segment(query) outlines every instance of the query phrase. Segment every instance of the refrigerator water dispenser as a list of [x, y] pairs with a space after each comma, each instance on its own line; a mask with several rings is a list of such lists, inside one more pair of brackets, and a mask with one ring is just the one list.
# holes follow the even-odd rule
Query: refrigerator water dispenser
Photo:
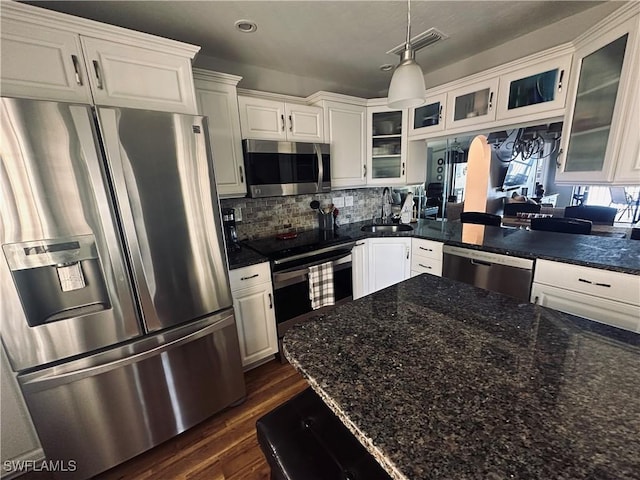
[[48, 323], [89, 314], [111, 308], [103, 273], [97, 253], [95, 238], [91, 235], [52, 239], [2, 245], [29, 326], [34, 327]]

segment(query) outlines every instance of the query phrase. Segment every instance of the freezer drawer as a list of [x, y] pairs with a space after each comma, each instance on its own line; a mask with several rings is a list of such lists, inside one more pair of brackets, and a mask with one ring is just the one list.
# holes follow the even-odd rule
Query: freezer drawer
[[[122, 358], [87, 366], [92, 357], [80, 360], [75, 371], [70, 363], [18, 377], [48, 460], [68, 462], [73, 461], [77, 468], [75, 472], [66, 472], [64, 478], [86, 478], [116, 465], [180, 433], [215, 413], [244, 398], [245, 388], [233, 310], [227, 310], [225, 314], [199, 324], [200, 328], [182, 336], [184, 329], [179, 329], [174, 339], [168, 334], [159, 335], [164, 343]], [[108, 351], [94, 357], [108, 357]], [[145, 339], [147, 346], [152, 339]]]

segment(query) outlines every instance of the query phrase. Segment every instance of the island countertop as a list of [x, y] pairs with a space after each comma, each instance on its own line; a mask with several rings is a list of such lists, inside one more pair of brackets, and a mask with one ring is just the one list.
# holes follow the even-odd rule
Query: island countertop
[[567, 315], [457, 282], [427, 275], [421, 275], [339, 307], [289, 331], [284, 340], [284, 354], [306, 378], [312, 387], [395, 479], [638, 479], [640, 472], [640, 335]]

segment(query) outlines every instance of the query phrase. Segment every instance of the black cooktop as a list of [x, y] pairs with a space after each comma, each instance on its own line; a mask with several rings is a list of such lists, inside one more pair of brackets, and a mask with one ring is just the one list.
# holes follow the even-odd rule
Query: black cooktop
[[347, 235], [341, 235], [336, 231], [327, 231], [316, 229], [311, 231], [298, 232], [295, 238], [284, 239], [276, 238], [276, 236], [253, 240], [246, 240], [240, 243], [245, 246], [267, 257], [271, 260], [276, 260], [290, 256], [311, 252], [328, 246], [350, 241], [351, 237]]

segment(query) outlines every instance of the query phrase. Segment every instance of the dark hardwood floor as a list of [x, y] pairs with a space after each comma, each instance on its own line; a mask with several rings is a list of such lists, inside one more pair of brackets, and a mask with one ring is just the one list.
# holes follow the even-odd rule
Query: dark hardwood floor
[[[137, 479], [233, 480], [269, 479], [269, 468], [258, 445], [255, 430], [255, 422], [260, 417], [306, 388], [308, 383], [288, 364], [283, 365], [275, 360], [246, 373], [247, 400], [239, 406], [227, 409], [174, 438], [108, 471], [96, 476], [93, 480]], [[27, 472], [20, 480], [47, 480], [51, 477]]]

